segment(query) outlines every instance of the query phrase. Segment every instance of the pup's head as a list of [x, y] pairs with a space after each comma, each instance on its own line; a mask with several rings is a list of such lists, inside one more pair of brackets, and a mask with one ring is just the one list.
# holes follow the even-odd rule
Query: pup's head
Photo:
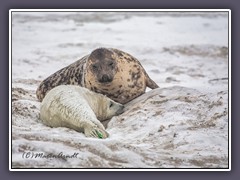
[[101, 107], [98, 108], [98, 113], [96, 114], [98, 119], [101, 121], [102, 120], [106, 120], [112, 118], [112, 117], [120, 114], [123, 113], [124, 105], [121, 104], [114, 101], [107, 97], [103, 95], [102, 94], [102, 98], [101, 101], [100, 99], [101, 103], [97, 105]]

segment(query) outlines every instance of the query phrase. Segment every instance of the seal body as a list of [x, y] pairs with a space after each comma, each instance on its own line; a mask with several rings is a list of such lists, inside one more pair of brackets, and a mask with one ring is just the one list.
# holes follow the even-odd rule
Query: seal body
[[89, 89], [95, 92], [103, 94], [115, 101], [124, 104], [139, 96], [144, 93], [147, 87], [154, 89], [159, 87], [148, 75], [138, 60], [134, 57], [127, 53], [120, 50], [115, 49], [111, 48], [100, 48], [95, 50], [90, 54], [86, 56], [72, 64], [60, 70], [53, 74], [42, 82], [38, 88], [36, 93], [39, 100], [41, 101], [49, 90], [56, 86], [63, 84], [69, 84], [78, 85]]
[[45, 125], [52, 127], [67, 127], [73, 129], [77, 131], [82, 132], [88, 137], [99, 137], [99, 134], [104, 138], [108, 137], [108, 133], [106, 132], [104, 127], [100, 121], [108, 119], [123, 112], [123, 108], [124, 106], [120, 104], [101, 94], [96, 93], [82, 87], [73, 85], [60, 85], [50, 90], [43, 100], [41, 104], [40, 111], [40, 118]]

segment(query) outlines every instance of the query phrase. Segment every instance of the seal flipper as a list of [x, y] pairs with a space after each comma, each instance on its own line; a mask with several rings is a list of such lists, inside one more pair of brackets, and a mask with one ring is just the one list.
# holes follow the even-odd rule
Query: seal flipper
[[159, 87], [146, 73], [146, 86], [152, 89], [154, 89], [159, 88]]
[[101, 129], [96, 126], [89, 126], [91, 127], [86, 126], [85, 128], [84, 126], [84, 133], [86, 137], [90, 137], [104, 139], [108, 137], [109, 137], [109, 133], [103, 129]]

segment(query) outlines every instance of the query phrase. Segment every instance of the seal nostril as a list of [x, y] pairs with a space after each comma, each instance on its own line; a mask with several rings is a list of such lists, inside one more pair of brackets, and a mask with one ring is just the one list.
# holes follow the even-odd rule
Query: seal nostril
[[106, 74], [104, 74], [101, 79], [101, 82], [111, 82], [113, 80]]
[[118, 111], [117, 114], [122, 114], [124, 111], [124, 106], [123, 105], [121, 106], [120, 107]]
[[102, 79], [104, 82], [108, 81], [108, 76], [104, 74], [102, 77]]

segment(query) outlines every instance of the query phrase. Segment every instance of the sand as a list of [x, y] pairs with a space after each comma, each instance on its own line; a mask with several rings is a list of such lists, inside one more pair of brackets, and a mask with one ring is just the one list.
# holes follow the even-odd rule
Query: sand
[[[168, 12], [157, 13], [151, 12], [145, 13], [117, 12], [13, 12], [12, 17], [12, 115], [11, 119], [12, 133], [11, 145], [12, 151], [12, 168], [169, 168], [229, 168], [228, 133], [229, 120], [228, 95], [228, 18], [227, 13], [211, 12], [180, 13]], [[110, 137], [106, 139], [100, 139], [86, 138], [83, 134], [67, 128], [51, 128], [43, 125], [39, 117], [40, 102], [36, 98], [35, 91], [42, 80], [58, 70], [72, 63], [98, 47], [111, 47], [120, 49], [133, 55], [140, 61], [150, 76], [161, 88], [153, 90], [147, 89], [146, 93], [126, 105], [124, 113], [114, 117], [108, 122], [107, 127]]]

